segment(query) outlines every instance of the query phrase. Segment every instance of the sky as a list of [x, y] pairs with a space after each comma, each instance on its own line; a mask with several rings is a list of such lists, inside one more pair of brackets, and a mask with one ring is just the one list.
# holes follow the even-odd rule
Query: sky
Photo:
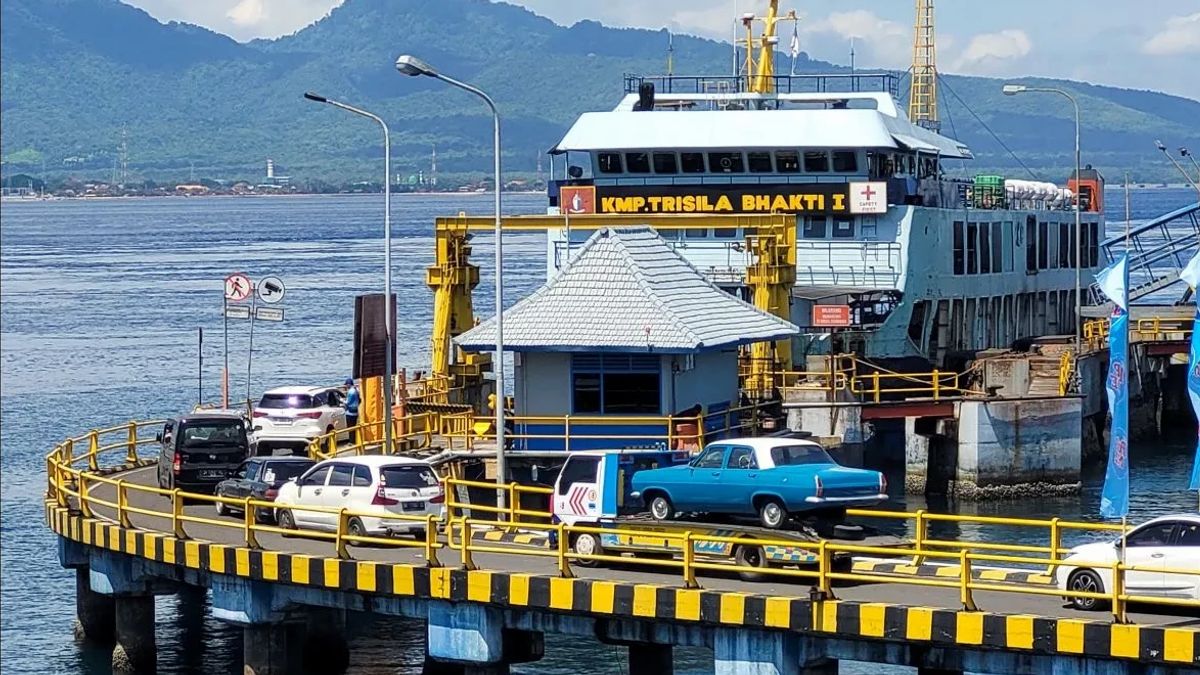
[[[938, 63], [940, 72], [1001, 77], [1046, 76], [1172, 93], [1200, 100], [1200, 0], [936, 0]], [[906, 68], [911, 61], [913, 0], [780, 0], [781, 11], [794, 8], [800, 17], [796, 27], [781, 25], [781, 49], [786, 50], [795, 29], [803, 49], [814, 58], [847, 64], [852, 40], [859, 67]], [[749, 11], [764, 13], [768, 0], [511, 0], [564, 26], [588, 18], [608, 25], [671, 29], [677, 32], [729, 40], [736, 16]], [[240, 40], [288, 35], [323, 17], [343, 0], [122, 0], [144, 9], [161, 21], [176, 20], [198, 24]]]

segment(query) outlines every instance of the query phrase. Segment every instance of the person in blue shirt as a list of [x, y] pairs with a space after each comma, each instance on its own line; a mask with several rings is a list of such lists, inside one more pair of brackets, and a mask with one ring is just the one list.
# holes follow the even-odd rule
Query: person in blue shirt
[[344, 384], [347, 388], [345, 404], [346, 422], [347, 429], [358, 425], [358, 420], [360, 401], [360, 396], [359, 391], [352, 378], [347, 378]]

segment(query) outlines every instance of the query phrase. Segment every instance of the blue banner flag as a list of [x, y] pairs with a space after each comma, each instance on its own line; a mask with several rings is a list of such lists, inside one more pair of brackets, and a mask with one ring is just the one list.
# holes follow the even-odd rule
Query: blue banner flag
[[[1180, 278], [1193, 288], [1193, 297], [1197, 304], [1197, 311], [1194, 323], [1189, 353], [1188, 374], [1187, 382], [1189, 395], [1195, 415], [1200, 419], [1200, 291], [1200, 253], [1196, 254], [1180, 274]], [[1200, 490], [1200, 430], [1198, 430], [1198, 444], [1195, 456], [1188, 489], [1195, 490]]]
[[1127, 257], [1123, 257], [1097, 275], [1097, 279], [1102, 289], [1116, 305], [1110, 320], [1109, 343], [1110, 348], [1108, 376], [1106, 386], [1111, 422], [1107, 469], [1101, 497], [1100, 511], [1103, 518], [1118, 518], [1128, 515], [1129, 499], [1128, 371], [1128, 325], [1129, 319], [1127, 299], [1128, 277]]

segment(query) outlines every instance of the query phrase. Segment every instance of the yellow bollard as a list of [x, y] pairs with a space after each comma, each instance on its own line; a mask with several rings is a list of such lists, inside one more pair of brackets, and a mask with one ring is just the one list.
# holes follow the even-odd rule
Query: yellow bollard
[[818, 581], [817, 588], [820, 594], [822, 600], [829, 600], [836, 599], [832, 590], [832, 580], [829, 575], [833, 569], [833, 552], [829, 550], [828, 544], [828, 540], [823, 539], [819, 542], [818, 549], [819, 560], [818, 565]]
[[123, 527], [128, 528], [132, 527], [127, 509], [128, 507], [128, 495], [125, 481], [122, 479], [117, 480], [117, 501], [118, 507], [117, 514], [119, 524]]
[[469, 519], [463, 519], [461, 522], [462, 526], [462, 530], [460, 534], [460, 541], [461, 561], [463, 569], [468, 570], [473, 570], [477, 569], [473, 561], [472, 544], [473, 525]]
[[425, 537], [425, 555], [427, 567], [440, 567], [441, 564], [437, 556], [438, 534], [438, 524], [437, 517], [433, 515], [429, 515], [426, 520]]
[[93, 512], [89, 500], [88, 489], [86, 483], [88, 473], [80, 471], [79, 476], [78, 484], [79, 504], [79, 508], [84, 517], [89, 518], [93, 518]]
[[1124, 600], [1125, 590], [1125, 565], [1119, 562], [1113, 566], [1113, 579], [1111, 599], [1110, 603], [1114, 623], [1124, 624], [1127, 623], [1126, 609], [1126, 601]]

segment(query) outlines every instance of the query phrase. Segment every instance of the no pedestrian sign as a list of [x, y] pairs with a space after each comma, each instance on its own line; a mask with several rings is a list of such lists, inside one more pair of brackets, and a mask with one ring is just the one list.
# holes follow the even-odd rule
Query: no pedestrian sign
[[237, 302], [243, 301], [250, 297], [253, 290], [253, 285], [250, 279], [247, 275], [240, 273], [230, 274], [225, 280], [224, 285], [224, 290], [225, 298], [230, 301]]

